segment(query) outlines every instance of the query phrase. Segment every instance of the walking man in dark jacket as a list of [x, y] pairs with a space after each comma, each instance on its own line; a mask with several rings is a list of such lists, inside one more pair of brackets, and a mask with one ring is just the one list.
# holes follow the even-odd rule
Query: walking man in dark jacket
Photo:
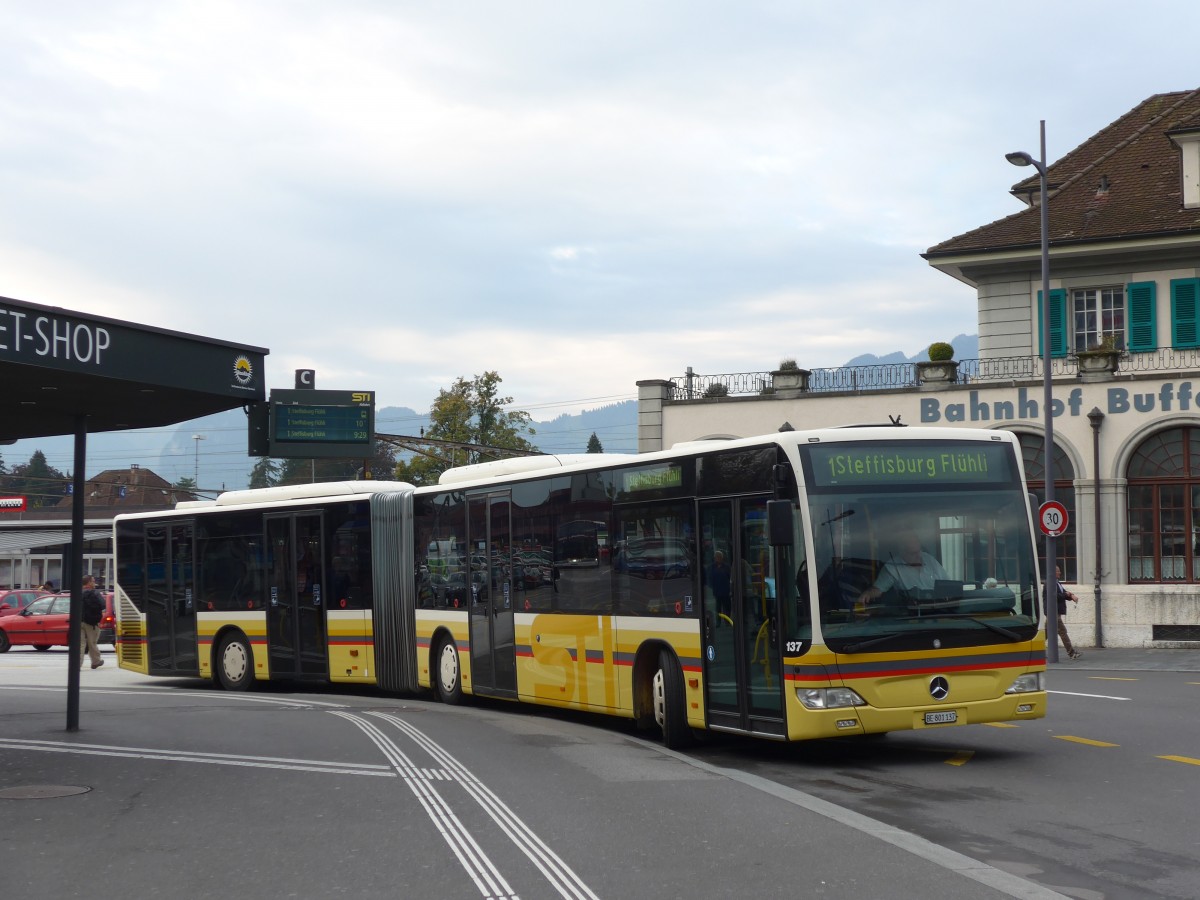
[[[99, 652], [99, 628], [105, 609], [104, 597], [96, 590], [94, 576], [86, 575], [82, 583], [82, 644], [83, 652], [90, 657], [92, 670], [102, 666], [104, 662]], [[80, 661], [80, 669], [83, 665], [82, 655]]]

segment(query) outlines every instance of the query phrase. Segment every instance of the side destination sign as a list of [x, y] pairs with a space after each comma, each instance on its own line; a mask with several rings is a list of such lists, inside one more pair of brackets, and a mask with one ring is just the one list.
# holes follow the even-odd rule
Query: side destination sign
[[838, 443], [806, 446], [811, 460], [811, 474], [815, 487], [909, 485], [931, 483], [984, 483], [1011, 484], [1017, 476], [1011, 464], [1010, 445], [1006, 443], [960, 442], [947, 441], [943, 444], [879, 443], [864, 444]]

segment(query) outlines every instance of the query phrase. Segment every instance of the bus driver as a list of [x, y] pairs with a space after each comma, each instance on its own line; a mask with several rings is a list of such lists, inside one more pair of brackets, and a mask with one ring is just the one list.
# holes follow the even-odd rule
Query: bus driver
[[932, 590], [938, 580], [948, 580], [949, 576], [938, 560], [930, 554], [922, 550], [919, 538], [915, 531], [907, 530], [900, 533], [898, 541], [898, 551], [883, 567], [873, 585], [862, 592], [859, 602], [864, 604], [879, 597], [895, 585], [902, 591], [923, 590]]

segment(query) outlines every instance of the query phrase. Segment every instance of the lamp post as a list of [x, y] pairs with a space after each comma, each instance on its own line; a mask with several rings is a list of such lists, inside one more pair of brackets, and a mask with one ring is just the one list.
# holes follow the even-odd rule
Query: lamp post
[[199, 443], [202, 440], [206, 439], [206, 435], [200, 434], [193, 434], [192, 438], [195, 443], [195, 450], [194, 473], [193, 480], [195, 488], [198, 488], [198, 465]]
[[1093, 431], [1093, 486], [1095, 517], [1094, 569], [1094, 631], [1096, 648], [1104, 647], [1102, 612], [1102, 586], [1101, 552], [1102, 546], [1100, 486], [1101, 481], [1099, 444], [1100, 438], [1100, 429], [1105, 416], [1098, 407], [1094, 407], [1087, 415]]
[[[1039, 174], [1040, 184], [1040, 228], [1042, 315], [1043, 410], [1045, 438], [1044, 478], [1046, 503], [1054, 500], [1054, 475], [1051, 365], [1052, 361], [1050, 295], [1049, 285], [1048, 216], [1048, 182], [1046, 160], [1045, 120], [1040, 121], [1040, 160], [1025, 152], [1006, 153], [1006, 159], [1015, 166], [1034, 166]], [[1058, 663], [1057, 613], [1056, 538], [1047, 534], [1045, 541], [1045, 613], [1047, 626], [1047, 661]]]

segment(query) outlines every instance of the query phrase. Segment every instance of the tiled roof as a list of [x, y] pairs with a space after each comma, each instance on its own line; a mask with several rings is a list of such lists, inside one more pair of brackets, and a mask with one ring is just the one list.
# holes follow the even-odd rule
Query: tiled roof
[[[1049, 209], [1049, 242], [1055, 244], [1200, 232], [1200, 209], [1184, 209], [1182, 199], [1181, 152], [1167, 134], [1172, 131], [1200, 128], [1200, 89], [1154, 95], [1048, 167]], [[1040, 245], [1040, 215], [1036, 204], [1007, 217], [935, 245], [922, 255], [928, 257]], [[1013, 186], [1014, 194], [1036, 194], [1040, 185], [1036, 169], [1030, 168], [1031, 176]]]
[[[85, 505], [90, 513], [99, 508], [111, 508], [117, 511], [130, 511], [142, 509], [173, 508], [177, 501], [196, 499], [190, 492], [174, 490], [171, 484], [149, 469], [140, 467], [121, 470], [106, 470], [85, 482]], [[59, 501], [56, 508], [71, 508], [73, 498], [66, 496]]]

